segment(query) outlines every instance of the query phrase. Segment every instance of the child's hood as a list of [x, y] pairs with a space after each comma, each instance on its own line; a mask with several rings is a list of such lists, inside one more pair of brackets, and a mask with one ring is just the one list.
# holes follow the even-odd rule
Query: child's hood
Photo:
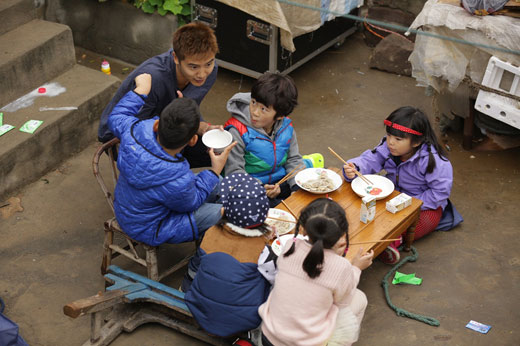
[[235, 118], [245, 125], [247, 126], [251, 126], [250, 119], [249, 106], [251, 99], [251, 93], [236, 93], [227, 103], [227, 109], [231, 114]]
[[125, 137], [125, 142], [120, 147], [118, 161], [118, 168], [131, 185], [139, 189], [162, 185], [172, 180], [179, 178], [184, 173], [183, 165], [189, 164], [179, 153], [175, 158], [165, 152], [156, 139], [156, 134], [153, 130], [153, 120], [139, 121], [132, 129], [129, 135]]

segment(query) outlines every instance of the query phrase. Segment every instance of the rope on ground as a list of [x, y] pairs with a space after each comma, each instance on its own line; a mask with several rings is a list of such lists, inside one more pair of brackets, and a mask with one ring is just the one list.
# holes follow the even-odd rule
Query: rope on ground
[[388, 286], [389, 286], [388, 279], [402, 266], [408, 262], [414, 262], [418, 259], [418, 254], [416, 248], [411, 246], [412, 255], [408, 256], [403, 259], [388, 272], [383, 279], [381, 283], [385, 294], [386, 301], [390, 308], [394, 310], [398, 316], [411, 318], [424, 323], [434, 326], [438, 326], [441, 324], [437, 319], [409, 312], [403, 309], [396, 307], [392, 302], [389, 295]]

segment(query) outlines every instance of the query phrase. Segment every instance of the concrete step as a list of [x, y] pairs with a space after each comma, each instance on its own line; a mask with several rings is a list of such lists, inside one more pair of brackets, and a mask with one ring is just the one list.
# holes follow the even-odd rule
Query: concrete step
[[[53, 97], [39, 96], [35, 98], [33, 104], [13, 112], [4, 112], [4, 124], [9, 124], [17, 127], [0, 137], [0, 200], [22, 187], [38, 179], [43, 175], [59, 166], [61, 162], [83, 149], [97, 139], [97, 130], [100, 114], [115, 92], [120, 83], [118, 78], [81, 66], [77, 65], [50, 82], [57, 83], [67, 91]], [[19, 128], [28, 120], [43, 120], [43, 124], [32, 134], [20, 132]], [[63, 111], [40, 111], [40, 107], [77, 107], [77, 110]]]
[[2, 0], [0, 3], [0, 35], [12, 30], [32, 20], [37, 18], [37, 10], [34, 4], [34, 0]]
[[0, 78], [2, 82], [2, 90], [0, 94], [0, 107], [31, 91], [36, 86], [57, 77], [75, 65], [75, 55], [71, 30], [68, 26], [36, 19], [18, 27], [0, 36]]

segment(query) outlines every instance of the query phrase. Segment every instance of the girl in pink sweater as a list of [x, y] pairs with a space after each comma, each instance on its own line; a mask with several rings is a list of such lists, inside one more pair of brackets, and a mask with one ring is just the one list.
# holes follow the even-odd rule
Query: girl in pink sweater
[[[259, 314], [263, 320], [261, 326], [263, 334], [262, 342], [264, 346], [274, 345], [279, 346], [350, 345], [357, 340], [361, 323], [367, 303], [366, 295], [357, 288], [361, 271], [372, 264], [373, 252], [365, 253], [361, 250], [351, 262], [343, 257], [348, 246], [348, 224], [344, 210], [334, 201], [325, 198], [321, 198], [312, 202], [302, 210], [299, 218], [294, 241], [287, 244], [277, 262], [278, 270], [275, 280], [274, 287], [265, 303], [259, 307]], [[297, 239], [296, 236], [301, 227], [306, 231], [310, 241]]]

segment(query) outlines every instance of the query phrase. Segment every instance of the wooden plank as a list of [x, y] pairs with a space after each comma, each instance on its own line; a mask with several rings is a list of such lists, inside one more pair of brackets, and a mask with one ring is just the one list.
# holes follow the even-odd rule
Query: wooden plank
[[90, 313], [102, 310], [110, 306], [117, 304], [122, 301], [122, 298], [129, 292], [125, 290], [112, 290], [114, 291], [101, 292], [96, 295], [86, 298], [75, 301], [64, 306], [63, 310], [64, 314], [70, 317], [75, 318]]

